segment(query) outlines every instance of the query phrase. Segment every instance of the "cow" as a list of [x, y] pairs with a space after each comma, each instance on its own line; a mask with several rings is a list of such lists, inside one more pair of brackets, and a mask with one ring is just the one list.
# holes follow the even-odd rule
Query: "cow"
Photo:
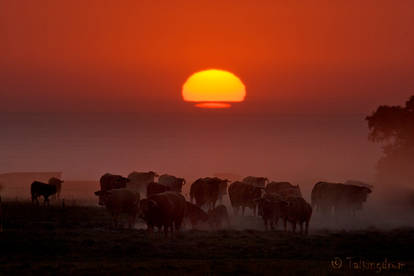
[[182, 186], [186, 183], [184, 178], [178, 178], [174, 176], [166, 174], [162, 174], [164, 175], [159, 176], [158, 183], [169, 187], [171, 191], [174, 191], [180, 193], [182, 192]]
[[256, 215], [257, 202], [261, 198], [263, 189], [262, 188], [243, 182], [237, 181], [230, 184], [228, 191], [230, 200], [232, 205], [234, 214], [237, 215], [240, 207], [242, 208], [242, 215], [244, 215], [245, 206], [253, 210], [253, 214]]
[[284, 227], [287, 232], [287, 222], [290, 222], [292, 226], [292, 230], [295, 234], [296, 230], [296, 224], [299, 224], [300, 228], [300, 233], [303, 234], [303, 223], [305, 223], [305, 234], [309, 234], [308, 233], [309, 224], [312, 213], [312, 208], [310, 204], [305, 201], [302, 197], [291, 197], [287, 199], [287, 206], [282, 209], [282, 216], [284, 220]]
[[138, 191], [142, 194], [145, 194], [147, 187], [149, 183], [155, 182], [155, 177], [158, 177], [158, 174], [152, 171], [146, 172], [139, 172], [133, 171], [128, 175], [129, 183], [127, 184], [128, 188]]
[[56, 193], [55, 195], [58, 200], [60, 197], [62, 185], [63, 182], [65, 182], [60, 179], [56, 177], [51, 177], [48, 182], [49, 185], [55, 185], [56, 187]]
[[99, 197], [102, 203], [110, 213], [113, 221], [113, 225], [116, 229], [119, 226], [118, 221], [120, 214], [125, 213], [128, 215], [128, 227], [132, 228], [135, 223], [136, 219], [139, 209], [140, 195], [138, 192], [130, 190], [126, 188], [120, 188], [104, 191], [101, 190], [94, 193]]
[[200, 207], [206, 204], [208, 209], [213, 209], [216, 203], [219, 198], [220, 192], [220, 186], [223, 182], [227, 182], [227, 180], [223, 180], [219, 178], [215, 177], [214, 178], [208, 177], [203, 178], [199, 178], [191, 185], [190, 190], [190, 199], [192, 203], [195, 198], [196, 205]]
[[148, 231], [153, 232], [154, 227], [158, 227], [160, 231], [163, 227], [165, 236], [167, 236], [169, 229], [172, 234], [174, 231], [179, 231], [185, 214], [186, 208], [186, 203], [185, 199], [182, 195], [171, 191], [161, 193], [152, 195], [149, 197], [140, 201], [140, 217], [147, 223]]
[[333, 211], [335, 214], [346, 213], [350, 213], [355, 216], [357, 210], [361, 210], [363, 204], [367, 199], [368, 195], [372, 192], [370, 188], [353, 185], [349, 185], [340, 183], [318, 182], [313, 188], [311, 194], [311, 202], [312, 206], [315, 210], [324, 214], [331, 214]]
[[271, 193], [280, 195], [282, 198], [295, 197], [302, 197], [301, 191], [300, 190], [299, 185], [293, 185], [288, 182], [271, 182], [267, 184], [265, 189], [266, 193]]
[[277, 226], [279, 219], [283, 217], [288, 204], [282, 197], [274, 193], [265, 193], [263, 197], [258, 200], [258, 215], [262, 217], [266, 230], [268, 230], [268, 225], [269, 223], [272, 230]]
[[147, 197], [151, 196], [151, 195], [168, 191], [172, 190], [170, 188], [170, 187], [154, 182], [152, 182], [148, 184], [146, 193]]
[[257, 187], [264, 188], [266, 188], [265, 187], [269, 180], [265, 177], [261, 177], [247, 176], [241, 181], [249, 184], [250, 184]]
[[224, 205], [219, 205], [213, 209], [209, 210], [207, 214], [208, 214], [208, 221], [212, 229], [218, 229], [222, 227], [223, 223], [226, 223], [228, 227], [229, 225], [230, 227], [230, 221], [227, 209]]
[[[108, 173], [107, 173], [100, 177], [100, 191], [105, 192], [114, 189], [126, 188], [127, 184], [129, 181], [129, 179], [124, 177], [120, 175], [115, 175]], [[103, 197], [98, 195], [99, 199], [98, 205], [104, 205], [104, 203], [102, 198]]]
[[186, 201], [186, 209], [185, 218], [188, 219], [193, 229], [194, 228], [201, 223], [208, 222], [208, 216], [201, 208], [196, 205], [191, 203], [191, 202]]
[[43, 196], [44, 198], [44, 205], [48, 205], [49, 207], [49, 197], [52, 196], [57, 193], [57, 185], [60, 185], [63, 181], [58, 179], [50, 181], [53, 184], [47, 184], [42, 182], [36, 181], [34, 181], [31, 185], [31, 191], [32, 203], [36, 202], [38, 206], [39, 204], [38, 196]]

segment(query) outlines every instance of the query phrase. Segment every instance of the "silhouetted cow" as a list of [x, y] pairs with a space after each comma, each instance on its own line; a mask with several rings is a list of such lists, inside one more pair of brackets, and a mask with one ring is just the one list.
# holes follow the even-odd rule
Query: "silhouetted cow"
[[147, 187], [149, 183], [155, 182], [155, 177], [159, 176], [158, 175], [158, 174], [152, 171], [146, 172], [138, 172], [134, 171], [128, 175], [128, 179], [131, 181], [127, 184], [128, 189], [139, 191], [141, 194], [145, 194]]
[[355, 215], [356, 211], [362, 209], [362, 204], [366, 201], [368, 196], [371, 192], [371, 188], [353, 185], [349, 185], [338, 183], [318, 182], [312, 189], [311, 197], [311, 201], [312, 205], [317, 211], [326, 214], [330, 214], [333, 210], [335, 214], [344, 213], [350, 213]]
[[182, 187], [185, 183], [185, 179], [183, 178], [178, 178], [174, 176], [166, 174], [164, 174], [160, 176], [158, 180], [158, 183], [169, 187], [171, 191], [174, 191], [180, 193], [182, 192]]
[[300, 228], [300, 233], [303, 234], [303, 223], [305, 223], [305, 234], [308, 234], [309, 223], [312, 213], [312, 208], [310, 204], [306, 202], [303, 198], [299, 197], [293, 197], [287, 199], [287, 204], [286, 209], [282, 210], [283, 215], [285, 232], [287, 229], [287, 222], [290, 222], [292, 225], [292, 231], [296, 233], [296, 224], [299, 224]]
[[245, 207], [251, 208], [253, 210], [253, 214], [256, 215], [256, 211], [258, 200], [261, 198], [263, 189], [259, 187], [243, 182], [236, 181], [230, 184], [228, 191], [230, 200], [233, 208], [234, 214], [237, 215], [240, 207], [242, 208], [242, 216], [244, 213]]
[[35, 200], [38, 205], [39, 203], [38, 197], [43, 195], [44, 199], [44, 203], [45, 205], [49, 205], [49, 197], [57, 193], [58, 185], [59, 185], [64, 182], [63, 181], [56, 178], [51, 181], [49, 180], [52, 184], [47, 184], [42, 182], [36, 181], [34, 181], [31, 185], [31, 190], [32, 204]]
[[260, 177], [248, 176], [241, 181], [249, 184], [250, 184], [254, 186], [264, 188], [268, 182], [269, 181], [268, 178], [264, 177]]
[[140, 196], [139, 192], [134, 191], [124, 188], [117, 189], [113, 189], [108, 191], [98, 191], [94, 193], [99, 196], [103, 204], [110, 213], [112, 217], [114, 228], [118, 227], [118, 219], [120, 214], [124, 213], [128, 214], [129, 218], [128, 223], [129, 228], [133, 227], [135, 223], [137, 214], [139, 210], [139, 206]]
[[179, 231], [183, 219], [185, 214], [186, 207], [186, 203], [185, 199], [182, 195], [171, 191], [152, 195], [146, 199], [140, 201], [141, 216], [147, 224], [149, 231], [153, 231], [153, 227], [158, 227], [161, 231], [162, 227], [166, 236], [167, 236], [169, 228], [172, 234], [174, 230]]
[[227, 183], [227, 180], [223, 180], [216, 177], [213, 178], [209, 177], [204, 178], [200, 178], [195, 181], [191, 186], [190, 191], [190, 198], [192, 203], [195, 198], [196, 205], [200, 207], [207, 203], [208, 209], [213, 209], [219, 197], [220, 191], [220, 186], [224, 184], [221, 183]]
[[288, 182], [270, 182], [272, 183], [268, 183], [265, 189], [266, 193], [273, 194], [277, 194], [281, 196], [282, 198], [295, 197], [302, 197], [301, 191], [300, 190], [299, 185], [294, 186]]
[[[126, 188], [126, 186], [129, 181], [129, 179], [121, 176], [122, 175], [114, 175], [109, 173], [105, 173], [100, 179], [100, 191], [104, 192], [115, 189]], [[103, 193], [94, 193], [99, 196], [99, 205], [104, 205], [101, 194], [103, 195]]]
[[282, 197], [276, 194], [270, 194], [266, 193], [262, 198], [258, 200], [258, 212], [259, 216], [262, 216], [266, 230], [268, 230], [268, 224], [270, 224], [270, 228], [273, 230], [277, 225], [279, 219], [286, 213], [286, 209], [288, 205], [288, 202], [282, 199]]

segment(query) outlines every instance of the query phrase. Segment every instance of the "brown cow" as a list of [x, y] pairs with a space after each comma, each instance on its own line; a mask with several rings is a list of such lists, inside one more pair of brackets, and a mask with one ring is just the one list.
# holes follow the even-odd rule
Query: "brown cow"
[[230, 221], [227, 209], [224, 205], [219, 205], [213, 209], [208, 211], [208, 221], [210, 225], [213, 229], [217, 229], [221, 228], [224, 222], [229, 226], [230, 226]]
[[207, 203], [208, 209], [213, 209], [219, 197], [220, 191], [220, 187], [224, 181], [226, 184], [228, 180], [223, 180], [216, 177], [213, 178], [209, 177], [204, 178], [200, 178], [195, 181], [191, 186], [190, 191], [190, 198], [192, 203], [195, 198], [196, 205], [200, 207]]
[[201, 208], [196, 205], [191, 203], [187, 201], [186, 204], [186, 210], [185, 217], [189, 220], [192, 227], [193, 228], [201, 223], [206, 222], [207, 222], [209, 217], [208, 216]]
[[182, 195], [175, 192], [168, 191], [159, 194], [155, 194], [151, 196], [146, 199], [141, 200], [140, 205], [141, 212], [141, 216], [147, 224], [149, 232], [152, 232], [154, 227], [158, 227], [160, 231], [164, 227], [164, 232], [167, 237], [169, 228], [172, 234], [174, 230], [179, 231], [183, 219], [185, 214], [186, 207], [186, 203], [185, 199]]
[[182, 192], [182, 187], [185, 183], [185, 179], [183, 178], [178, 178], [174, 176], [166, 174], [164, 174], [159, 177], [158, 183], [169, 187], [171, 191], [174, 191], [180, 193]]
[[168, 191], [170, 191], [170, 187], [158, 183], [152, 182], [150, 183], [149, 183], [147, 187], [147, 191], [146, 193], [147, 197], [151, 196], [151, 195]]
[[237, 181], [232, 183], [229, 187], [228, 191], [230, 200], [233, 208], [234, 214], [237, 215], [240, 207], [242, 207], [242, 215], [244, 215], [245, 206], [253, 210], [253, 214], [256, 215], [256, 211], [258, 200], [261, 198], [263, 189], [244, 182]]
[[158, 177], [158, 174], [152, 171], [146, 172], [139, 172], [133, 171], [135, 172], [131, 172], [128, 176], [129, 182], [127, 185], [129, 189], [138, 191], [142, 194], [145, 194], [147, 187], [149, 183], [155, 182], [155, 177]]
[[335, 214], [344, 213], [350, 213], [355, 216], [356, 211], [361, 210], [363, 204], [367, 199], [368, 195], [372, 192], [370, 188], [353, 185], [349, 185], [338, 183], [318, 182], [312, 189], [311, 197], [311, 201], [312, 205], [316, 210], [325, 214], [330, 214], [333, 210]]
[[48, 181], [52, 183], [51, 184], [47, 184], [42, 182], [36, 181], [35, 181], [31, 184], [31, 188], [32, 204], [35, 200], [38, 205], [39, 203], [38, 197], [43, 196], [44, 198], [44, 205], [49, 205], [49, 197], [55, 195], [57, 192], [58, 187], [63, 181], [59, 179], [53, 179], [51, 178], [52, 181]]
[[[100, 179], [100, 191], [105, 192], [113, 189], [126, 188], [126, 186], [129, 181], [129, 179], [121, 176], [119, 175], [114, 175], [109, 173], [105, 173]], [[99, 193], [99, 194], [95, 193], [99, 198], [99, 205], [104, 205], [103, 198], [99, 195], [101, 194], [104, 195], [104, 193]]]
[[294, 197], [302, 197], [301, 191], [300, 190], [299, 185], [294, 186], [288, 182], [270, 182], [272, 183], [268, 183], [265, 189], [266, 193], [278, 194], [279, 195], [283, 198]]
[[241, 181], [249, 184], [250, 184], [257, 187], [264, 188], [268, 182], [269, 181], [268, 178], [264, 177], [247, 176]]
[[282, 218], [288, 204], [288, 202], [282, 199], [282, 197], [276, 194], [272, 194], [266, 193], [262, 198], [258, 200], [258, 212], [259, 216], [262, 216], [266, 230], [268, 230], [268, 225], [270, 222], [270, 228], [273, 230], [277, 225], [279, 219]]
[[287, 199], [287, 204], [286, 208], [282, 211], [283, 215], [285, 232], [287, 229], [287, 222], [289, 221], [292, 225], [292, 231], [296, 233], [296, 224], [298, 223], [300, 227], [300, 233], [303, 234], [303, 223], [305, 223], [305, 234], [309, 233], [308, 232], [309, 223], [312, 213], [312, 208], [310, 204], [306, 202], [303, 198], [299, 197], [292, 197]]
[[110, 213], [112, 217], [114, 227], [117, 228], [118, 226], [118, 219], [120, 214], [124, 213], [128, 214], [129, 218], [128, 223], [129, 229], [133, 226], [136, 220], [136, 216], [139, 210], [140, 193], [124, 188], [120, 188], [107, 191], [98, 191], [94, 193], [101, 198], [103, 204]]

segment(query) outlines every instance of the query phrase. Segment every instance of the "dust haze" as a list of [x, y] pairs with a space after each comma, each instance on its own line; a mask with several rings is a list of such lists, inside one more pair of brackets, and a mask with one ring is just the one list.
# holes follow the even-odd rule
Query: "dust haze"
[[[400, 182], [392, 183], [381, 183], [377, 180], [375, 167], [382, 154], [381, 147], [368, 141], [368, 132], [364, 114], [348, 115], [279, 115], [260, 114], [249, 115], [218, 110], [208, 112], [201, 110], [188, 114], [92, 113], [57, 114], [49, 113], [3, 113], [0, 119], [1, 128], [6, 130], [2, 135], [0, 173], [19, 172], [62, 172], [62, 177], [65, 181], [62, 196], [68, 202], [74, 204], [97, 205], [97, 199], [93, 192], [99, 189], [99, 177], [107, 172], [126, 176], [133, 171], [153, 171], [184, 177], [188, 182], [182, 189], [187, 198], [190, 184], [199, 177], [218, 176], [235, 181], [249, 175], [264, 176], [273, 181], [288, 181], [294, 184], [299, 184], [304, 198], [310, 202], [310, 195], [313, 185], [319, 181], [344, 182], [351, 179], [365, 182], [375, 186], [362, 210], [353, 218], [325, 218], [314, 212], [310, 226], [311, 231], [323, 229], [358, 229], [370, 227], [385, 229], [414, 225], [411, 213], [410, 196], [412, 191]], [[29, 183], [11, 183], [1, 178], [3, 197], [24, 200], [29, 199]], [[263, 228], [261, 221], [233, 219], [233, 227], [237, 229]], [[227, 197], [225, 203], [232, 215], [231, 206]]]

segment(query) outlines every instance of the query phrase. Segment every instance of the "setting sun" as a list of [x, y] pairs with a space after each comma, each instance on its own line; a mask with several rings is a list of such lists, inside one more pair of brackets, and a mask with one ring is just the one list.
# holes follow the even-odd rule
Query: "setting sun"
[[233, 74], [227, 71], [214, 69], [209, 69], [192, 74], [183, 85], [182, 94], [184, 101], [195, 102], [197, 107], [206, 108], [227, 108], [231, 106], [228, 102], [243, 102], [246, 94], [245, 86], [239, 78]]

